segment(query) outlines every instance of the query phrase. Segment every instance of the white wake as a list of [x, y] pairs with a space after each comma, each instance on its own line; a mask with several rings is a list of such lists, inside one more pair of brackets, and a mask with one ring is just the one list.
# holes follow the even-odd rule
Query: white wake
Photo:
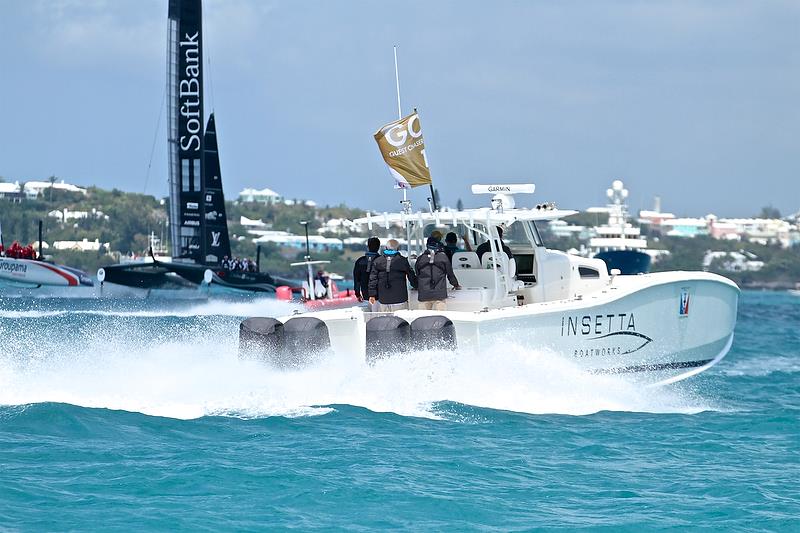
[[437, 402], [450, 401], [475, 406], [535, 414], [552, 413], [583, 415], [605, 410], [668, 413], [692, 413], [712, 408], [703, 400], [676, 388], [648, 389], [617, 376], [588, 375], [569, 362], [542, 351], [512, 345], [496, 347], [493, 352], [474, 355], [439, 351], [413, 353], [382, 360], [372, 366], [349, 355], [330, 356], [307, 368], [290, 371], [278, 370], [260, 362], [238, 360], [238, 318], [180, 320], [180, 338], [153, 342], [152, 320], [144, 316], [137, 318], [106, 317], [89, 334], [85, 329], [69, 339], [48, 339], [46, 331], [20, 333], [38, 335], [34, 342], [24, 342], [22, 352], [13, 349], [14, 343], [5, 342], [0, 352], [0, 405], [20, 405], [45, 402], [61, 402], [87, 407], [108, 408], [183, 419], [214, 415], [249, 417], [320, 415], [330, 411], [330, 405], [343, 404], [363, 407], [373, 411], [433, 418], [445, 416], [436, 409]]

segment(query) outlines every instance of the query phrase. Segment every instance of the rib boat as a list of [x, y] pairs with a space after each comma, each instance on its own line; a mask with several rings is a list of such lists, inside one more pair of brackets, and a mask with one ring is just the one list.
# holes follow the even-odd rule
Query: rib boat
[[[628, 275], [610, 273], [604, 261], [547, 249], [536, 225], [576, 213], [545, 202], [533, 208], [516, 208], [514, 195], [535, 192], [532, 184], [472, 185], [473, 194], [494, 194], [488, 207], [458, 211], [400, 212], [366, 217], [355, 221], [368, 227], [398, 225], [405, 228], [409, 244], [408, 257], [411, 264], [425, 248], [425, 239], [435, 230], [467, 234], [473, 246], [488, 241], [489, 251], [479, 257], [475, 251], [457, 251], [451, 259], [461, 290], [450, 290], [445, 311], [422, 310], [412, 290], [408, 309], [387, 313], [373, 313], [360, 307], [297, 313], [289, 316], [248, 318], [240, 324], [240, 357], [255, 358], [286, 369], [301, 366], [333, 352], [344, 353], [370, 362], [416, 350], [451, 350], [489, 353], [503, 343], [518, 343], [571, 361], [590, 373], [633, 374], [652, 384], [664, 384], [682, 380], [711, 368], [727, 354], [732, 344], [740, 291], [734, 282], [713, 273], [684, 271]], [[513, 259], [503, 252], [503, 243], [512, 250]]]

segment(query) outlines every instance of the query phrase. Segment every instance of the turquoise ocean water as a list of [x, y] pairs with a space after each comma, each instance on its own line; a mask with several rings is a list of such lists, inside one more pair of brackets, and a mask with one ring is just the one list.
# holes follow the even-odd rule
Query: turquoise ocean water
[[429, 352], [384, 361], [372, 368], [344, 356], [298, 372], [279, 372], [236, 357], [239, 318], [280, 312], [275, 301], [164, 304], [157, 301], [0, 298], [0, 530], [262, 530], [275, 528], [320, 529], [506, 530], [587, 528], [608, 530], [679, 529], [800, 531], [800, 298], [785, 294], [744, 293], [732, 353], [711, 371], [678, 385], [652, 390], [616, 377], [589, 376], [530, 347], [503, 346], [479, 356]]

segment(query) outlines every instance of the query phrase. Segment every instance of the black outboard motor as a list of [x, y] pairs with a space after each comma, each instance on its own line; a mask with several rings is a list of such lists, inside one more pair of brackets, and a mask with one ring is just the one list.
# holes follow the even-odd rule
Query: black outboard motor
[[278, 364], [284, 367], [298, 367], [317, 359], [322, 352], [330, 348], [330, 339], [328, 329], [324, 322], [318, 318], [308, 317], [295, 317], [288, 320], [284, 325], [285, 351]]
[[420, 317], [414, 320], [411, 325], [411, 337], [413, 349], [417, 350], [436, 349], [455, 350], [457, 347], [456, 334], [454, 326], [451, 320], [446, 317], [438, 315]]
[[385, 316], [379, 316], [369, 319], [366, 324], [366, 360], [371, 363], [378, 359], [383, 358], [394, 353], [407, 351], [411, 338], [411, 329], [408, 322], [398, 316], [389, 315]]
[[271, 318], [254, 317], [246, 319], [240, 324], [239, 343], [239, 357], [245, 359], [255, 359], [270, 362], [277, 360], [284, 348], [284, 325], [278, 320]]

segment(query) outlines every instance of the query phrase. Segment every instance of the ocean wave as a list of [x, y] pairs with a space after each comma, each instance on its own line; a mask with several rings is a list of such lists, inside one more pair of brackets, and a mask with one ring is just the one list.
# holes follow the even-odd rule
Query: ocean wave
[[735, 377], [761, 377], [768, 376], [775, 373], [784, 373], [788, 374], [800, 372], [800, 358], [793, 356], [772, 355], [772, 356], [750, 357], [735, 361], [731, 364], [721, 366], [720, 371], [725, 375]]

